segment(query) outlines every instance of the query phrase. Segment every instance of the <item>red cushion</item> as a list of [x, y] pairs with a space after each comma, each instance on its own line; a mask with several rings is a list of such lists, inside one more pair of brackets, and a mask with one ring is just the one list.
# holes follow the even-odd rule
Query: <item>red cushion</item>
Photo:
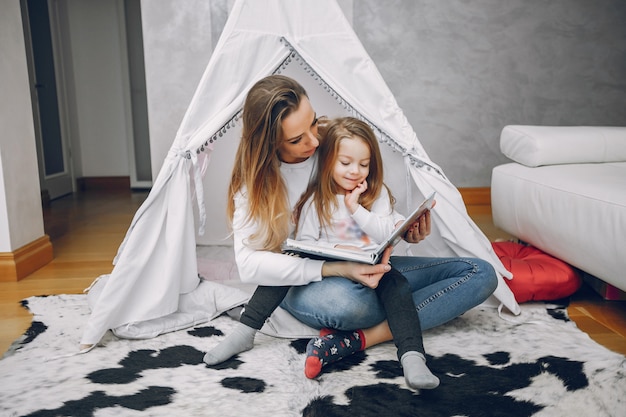
[[582, 279], [574, 269], [566, 263], [534, 247], [512, 242], [492, 242], [494, 250], [506, 269], [514, 275], [512, 280], [504, 279], [512, 291], [518, 303], [534, 300], [540, 301], [555, 300], [570, 296], [579, 289], [582, 284]]

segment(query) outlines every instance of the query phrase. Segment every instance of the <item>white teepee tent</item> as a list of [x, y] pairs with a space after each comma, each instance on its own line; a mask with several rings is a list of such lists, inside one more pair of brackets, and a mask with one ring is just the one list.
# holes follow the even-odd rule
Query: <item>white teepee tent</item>
[[[370, 123], [379, 137], [385, 162], [385, 179], [398, 199], [397, 209], [402, 212], [432, 191], [437, 191], [437, 205], [433, 212], [433, 232], [425, 241], [409, 249], [416, 255], [445, 256], [472, 256], [488, 260], [495, 266], [500, 281], [492, 301], [519, 315], [519, 307], [502, 277], [511, 278], [493, 251], [489, 241], [468, 216], [460, 194], [437, 165], [430, 160], [387, 86], [334, 0], [315, 1], [237, 0], [219, 41], [187, 111], [168, 155], [147, 199], [137, 212], [116, 257], [113, 272], [99, 283], [91, 315], [84, 332], [82, 344], [96, 344], [107, 330], [134, 323], [166, 321], [177, 314], [181, 298], [198, 290], [199, 283], [195, 245], [227, 244], [228, 240], [225, 218], [225, 192], [240, 129], [238, 122], [247, 90], [259, 79], [273, 73], [281, 73], [297, 79], [307, 90], [318, 115], [352, 115]], [[193, 319], [178, 318], [177, 328], [194, 324]], [[211, 311], [209, 318], [220, 312], [220, 306], [204, 306]], [[208, 158], [216, 151], [219, 155], [210, 165]], [[160, 326], [160, 333], [174, 327]]]

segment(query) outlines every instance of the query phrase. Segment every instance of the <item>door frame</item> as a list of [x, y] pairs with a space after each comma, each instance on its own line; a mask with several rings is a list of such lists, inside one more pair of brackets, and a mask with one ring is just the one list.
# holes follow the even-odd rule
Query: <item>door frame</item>
[[[64, 165], [64, 172], [46, 176], [43, 155], [43, 138], [41, 125], [39, 101], [34, 81], [36, 77], [30, 23], [27, 13], [28, 9], [27, 0], [19, 0], [22, 10], [27, 63], [30, 76], [30, 87], [34, 129], [35, 133], [38, 165], [42, 199], [44, 203], [50, 200], [76, 191], [76, 184], [73, 166], [71, 147], [67, 90], [67, 76], [64, 61], [65, 53], [63, 40], [61, 14], [59, 10], [61, 6], [59, 0], [47, 0], [52, 48], [53, 63], [55, 74], [56, 94], [60, 132]], [[70, 182], [69, 188], [66, 181]]]
[[[130, 183], [131, 189], [151, 189], [153, 181], [150, 169], [149, 179], [140, 178], [137, 158], [143, 158], [143, 165], [150, 168], [150, 145], [147, 117], [148, 112], [147, 108], [145, 82], [145, 73], [143, 63], [143, 56], [140, 57], [141, 61], [140, 67], [133, 67], [133, 63], [129, 56], [130, 50], [129, 45], [131, 33], [127, 30], [128, 17], [141, 19], [140, 0], [117, 0], [117, 9], [118, 15], [120, 48], [122, 52], [121, 61], [122, 67], [126, 69], [122, 80], [123, 84], [125, 111], [127, 115], [125, 128], [129, 139], [127, 144], [130, 175]], [[143, 85], [135, 85], [133, 81], [133, 71], [139, 71], [143, 79]], [[136, 148], [147, 150], [147, 154], [137, 155]], [[139, 119], [145, 113], [145, 120]], [[134, 100], [142, 100], [141, 104]], [[132, 12], [136, 14], [128, 16]], [[131, 6], [138, 6], [137, 9]]]

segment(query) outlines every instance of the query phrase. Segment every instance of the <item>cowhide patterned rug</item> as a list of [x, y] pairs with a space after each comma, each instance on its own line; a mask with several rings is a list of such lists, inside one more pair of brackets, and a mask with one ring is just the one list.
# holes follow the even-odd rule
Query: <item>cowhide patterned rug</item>
[[439, 389], [418, 393], [406, 388], [392, 343], [379, 345], [328, 368], [318, 379], [310, 380], [303, 375], [305, 340], [287, 340], [258, 335], [254, 349], [218, 367], [207, 367], [202, 361], [204, 351], [216, 344], [236, 323], [225, 315], [203, 325], [145, 340], [122, 340], [108, 334], [102, 345], [84, 355], [64, 356], [75, 351], [89, 313], [86, 297], [81, 294], [30, 298], [23, 303], [34, 313], [32, 328], [15, 343], [0, 362], [0, 416], [263, 416], [505, 416], [609, 416], [622, 417], [626, 415], [626, 358], [595, 343], [568, 319], [564, 308], [545, 304], [524, 304], [522, 316], [504, 320], [492, 309], [475, 309], [450, 323], [424, 333], [430, 368], [442, 379]]

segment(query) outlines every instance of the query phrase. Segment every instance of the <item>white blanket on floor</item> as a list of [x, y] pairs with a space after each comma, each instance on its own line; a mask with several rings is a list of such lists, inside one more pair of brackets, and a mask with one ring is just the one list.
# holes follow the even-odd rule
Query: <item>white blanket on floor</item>
[[[210, 321], [229, 310], [247, 303], [254, 290], [254, 286], [244, 285], [237, 281], [225, 281], [221, 283], [200, 279], [197, 287], [192, 292], [180, 295], [179, 309], [175, 312], [166, 316], [146, 321], [130, 323], [111, 329], [117, 337], [128, 339], [148, 339], [163, 334], [191, 327]], [[279, 306], [266, 323], [260, 332], [270, 336], [286, 338], [304, 338], [316, 336], [319, 332], [303, 324]], [[103, 275], [98, 278], [88, 290], [88, 299], [89, 307], [93, 308], [109, 276]]]

